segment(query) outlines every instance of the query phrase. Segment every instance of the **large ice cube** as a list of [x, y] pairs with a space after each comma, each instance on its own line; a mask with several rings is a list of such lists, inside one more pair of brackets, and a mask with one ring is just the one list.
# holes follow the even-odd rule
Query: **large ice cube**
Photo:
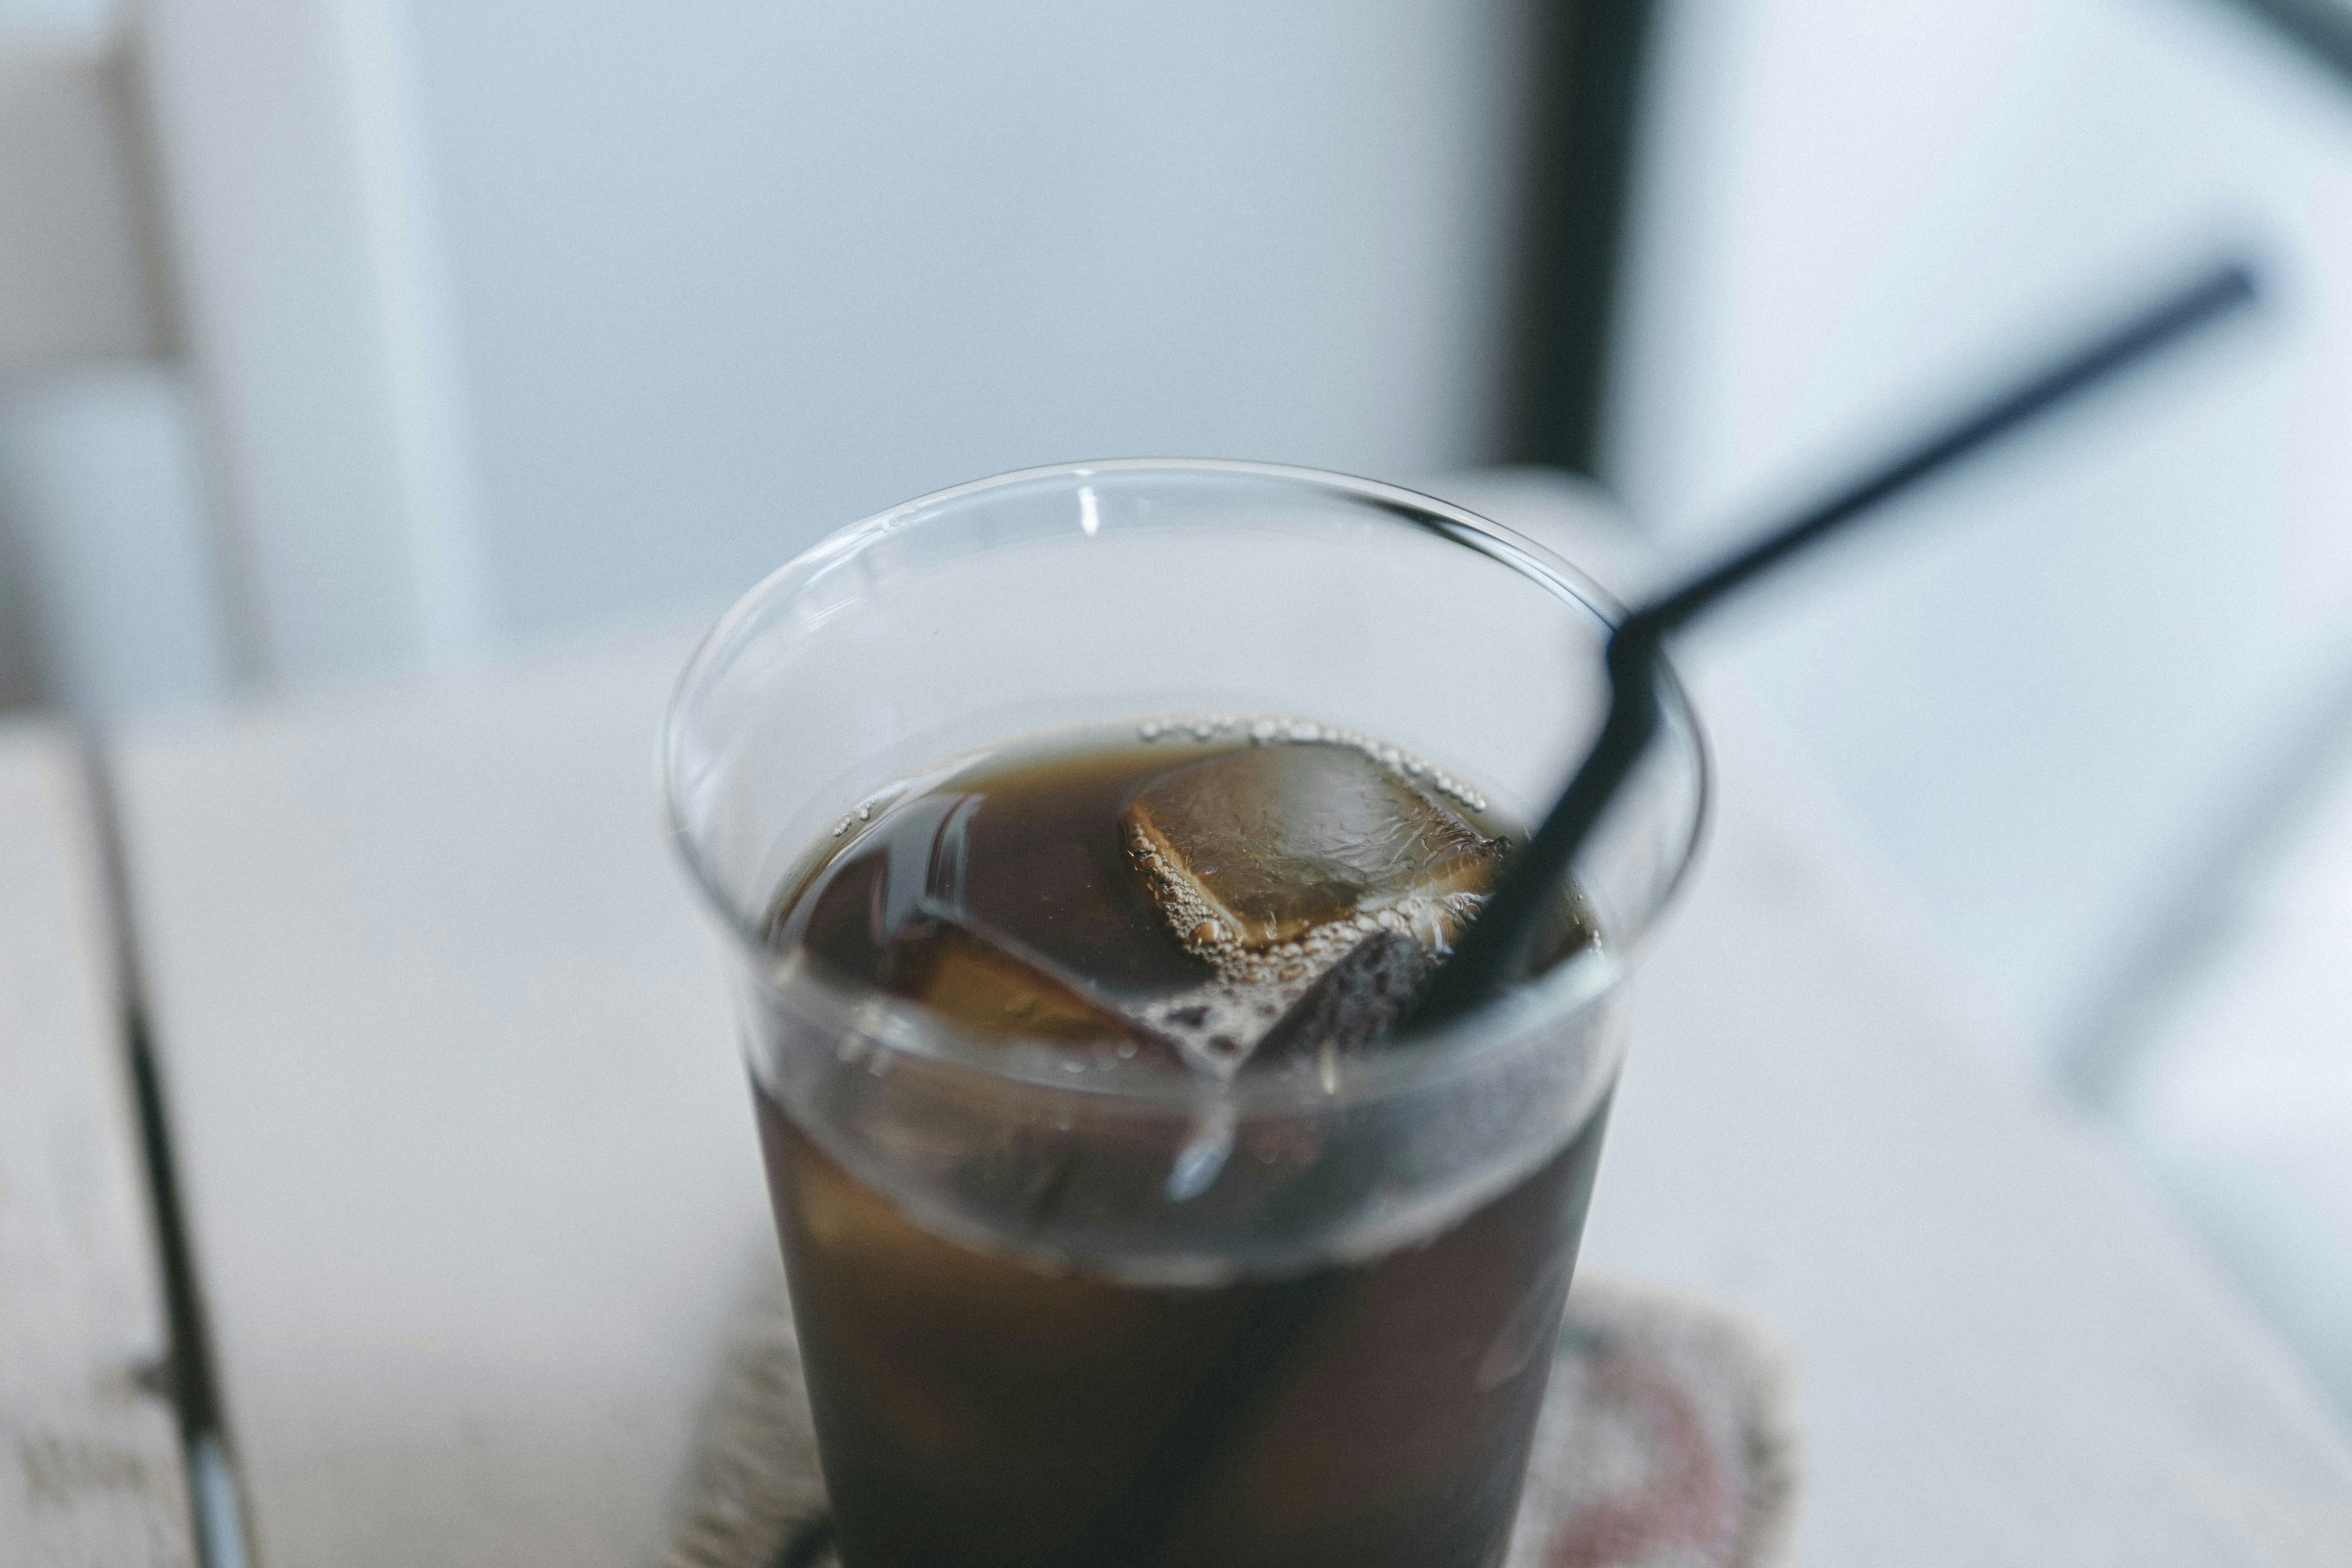
[[1144, 1023], [1125, 1016], [1095, 984], [954, 905], [962, 868], [961, 836], [979, 800], [975, 795], [948, 795], [917, 800], [888, 816], [829, 867], [794, 906], [780, 935], [801, 945], [845, 977], [921, 1003], [959, 1022], [988, 1032], [1064, 1045], [1101, 1045], [1126, 1058], [1177, 1062], [1174, 1047]]
[[1102, 1044], [1147, 1049], [1156, 1057], [1169, 1048], [1147, 1029], [1093, 995], [1082, 981], [1059, 973], [1050, 963], [1002, 937], [926, 908], [905, 919], [891, 940], [879, 980], [885, 988], [921, 1003], [949, 1017], [983, 1030], [1059, 1044]]
[[1197, 952], [1259, 950], [1292, 942], [1332, 922], [1395, 909], [1439, 944], [1449, 939], [1471, 897], [1485, 891], [1506, 849], [1391, 768], [1351, 745], [1326, 743], [1280, 743], [1230, 752], [1161, 773], [1139, 792], [1124, 816], [1129, 850], [1177, 934]]

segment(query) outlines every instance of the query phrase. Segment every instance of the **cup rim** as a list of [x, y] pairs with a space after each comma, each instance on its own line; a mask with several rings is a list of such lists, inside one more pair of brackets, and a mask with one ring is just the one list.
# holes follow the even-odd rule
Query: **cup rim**
[[[1053, 1056], [1051, 1048], [959, 1025], [914, 1002], [843, 982], [793, 955], [778, 955], [721, 884], [682, 816], [678, 776], [687, 716], [696, 698], [777, 601], [952, 504], [1017, 486], [1109, 474], [1213, 475], [1297, 485], [1328, 495], [1365, 502], [1513, 570], [1612, 629], [1626, 616], [1626, 606], [1581, 570], [1534, 540], [1457, 505], [1406, 487], [1334, 471], [1235, 458], [1124, 458], [1034, 466], [971, 480], [910, 499], [837, 530], [764, 576], [725, 611], [689, 657], [665, 707], [655, 759], [664, 837], [706, 912], [719, 921], [741, 956], [753, 961], [769, 996], [807, 1025], [936, 1066], [1047, 1091], [1197, 1109], [1206, 1081], [1150, 1069], [1072, 1079], [1028, 1058]], [[1710, 743], [1679, 676], [1663, 658], [1657, 667], [1661, 701], [1690, 737], [1693, 801], [1671, 875], [1627, 939], [1575, 955], [1486, 1006], [1434, 1029], [1407, 1051], [1359, 1059], [1338, 1092], [1289, 1079], [1233, 1078], [1217, 1085], [1219, 1099], [1240, 1114], [1359, 1102], [1460, 1074], [1534, 1034], [1550, 1031], [1617, 992], [1686, 891], [1714, 822], [1714, 766]], [[788, 973], [790, 990], [773, 981]]]

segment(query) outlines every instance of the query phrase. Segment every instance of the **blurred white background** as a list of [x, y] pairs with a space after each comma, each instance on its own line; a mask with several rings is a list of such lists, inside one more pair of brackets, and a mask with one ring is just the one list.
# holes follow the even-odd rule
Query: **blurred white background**
[[[1028, 462], [1151, 451], [1267, 457], [1412, 480], [1501, 456], [1536, 4], [1213, 0], [1159, 12], [1056, 3], [515, 0], [155, 0], [131, 14], [89, 0], [0, 0], [0, 699], [62, 704], [98, 722], [301, 682], [423, 670], [731, 593], [837, 525], [930, 487]], [[2344, 1040], [2352, 910], [2310, 890], [2352, 884], [2336, 742], [2352, 701], [2352, 86], [2222, 0], [1674, 0], [1656, 36], [1603, 480], [1670, 555], [1721, 540], [2118, 300], [2232, 241], [2259, 244], [2276, 286], [2265, 319], [2003, 453], [1791, 592], [1709, 636], [1738, 660], [2018, 1042], [2017, 1059], [2106, 1115], [2352, 1407], [2352, 1081]]]

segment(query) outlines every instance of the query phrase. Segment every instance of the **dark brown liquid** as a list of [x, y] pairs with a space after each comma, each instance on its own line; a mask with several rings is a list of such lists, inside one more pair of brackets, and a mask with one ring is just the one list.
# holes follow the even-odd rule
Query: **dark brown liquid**
[[[987, 1250], [940, 1236], [851, 1173], [763, 1089], [760, 1122], [841, 1551], [847, 1568], [1125, 1568], [1177, 1563], [1236, 1568], [1489, 1568], [1502, 1560], [1599, 1153], [1606, 1103], [1529, 1174], [1437, 1233], [1367, 1259], [1250, 1272], [1219, 1283], [1167, 1283], [1024, 1252], [1019, 1234]], [[1141, 883], [1121, 825], [1139, 789], [1173, 765], [1219, 754], [1218, 746], [1093, 748], [982, 767], [891, 812], [786, 891], [774, 931], [859, 980], [1008, 1033], [1183, 1073], [1183, 1055], [1134, 1019], [1158, 997], [1196, 994], [1218, 973], [1170, 924]], [[1163, 1190], [1166, 1152], [1108, 1147], [1087, 1152], [1140, 1230], [1177, 1202]], [[1243, 1160], [1200, 1203], [1273, 1215], [1328, 1172]], [[944, 914], [925, 913], [902, 884], [911, 866], [936, 889], [950, 843]], [[1120, 1180], [1122, 1162], [1149, 1167], [1145, 1179]], [[1001, 942], [1040, 967], [1009, 965]]]

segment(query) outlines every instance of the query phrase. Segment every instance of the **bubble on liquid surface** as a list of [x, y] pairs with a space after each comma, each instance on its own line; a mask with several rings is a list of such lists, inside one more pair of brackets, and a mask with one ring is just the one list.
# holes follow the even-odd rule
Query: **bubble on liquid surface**
[[1378, 930], [1360, 940], [1299, 996], [1258, 1043], [1255, 1059], [1269, 1066], [1312, 1059], [1328, 1090], [1335, 1088], [1337, 1062], [1378, 1042], [1408, 1007], [1435, 969], [1435, 958], [1414, 938], [1393, 931]]

